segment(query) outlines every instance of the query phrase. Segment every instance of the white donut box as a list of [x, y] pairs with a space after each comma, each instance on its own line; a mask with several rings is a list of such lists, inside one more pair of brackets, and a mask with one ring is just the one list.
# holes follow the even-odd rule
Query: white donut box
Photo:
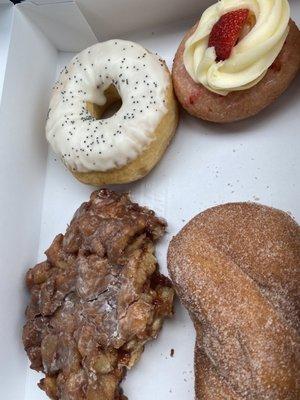
[[[28, 295], [24, 283], [24, 274], [28, 268], [44, 258], [43, 252], [50, 244], [56, 234], [64, 231], [74, 212], [83, 201], [87, 200], [93, 188], [80, 183], [71, 176], [48, 147], [44, 135], [45, 122], [52, 85], [58, 72], [75, 53], [96, 42], [116, 37], [133, 40], [160, 54], [171, 68], [173, 57], [184, 32], [193, 24], [212, 0], [83, 0], [74, 1], [44, 0], [25, 1], [15, 7], [9, 0], [0, 0], [0, 268], [0, 400], [40, 400], [48, 398], [36, 385], [41, 376], [31, 370], [21, 342], [21, 332]], [[162, 272], [167, 273], [166, 253], [169, 240], [191, 217], [209, 207], [222, 203], [238, 201], [255, 201], [288, 211], [300, 222], [300, 79], [299, 75], [289, 89], [271, 106], [254, 118], [228, 125], [219, 125], [202, 122], [189, 116], [182, 110], [180, 123], [176, 136], [158, 166], [144, 179], [131, 185], [119, 186], [116, 190], [129, 190], [136, 201], [153, 209], [168, 221], [168, 232], [158, 246], [157, 252]], [[130, 400], [194, 400], [193, 356], [194, 331], [187, 313], [177, 300], [174, 318], [166, 322], [158, 339], [147, 345], [140, 362], [128, 375], [123, 387]], [[293, 18], [300, 24], [300, 0], [290, 0]]]

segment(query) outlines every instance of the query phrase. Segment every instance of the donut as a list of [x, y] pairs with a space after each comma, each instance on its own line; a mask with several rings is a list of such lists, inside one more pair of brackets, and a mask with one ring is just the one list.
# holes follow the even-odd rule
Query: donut
[[[128, 183], [142, 178], [155, 166], [162, 156], [176, 130], [178, 119], [178, 112], [170, 74], [164, 61], [156, 55], [151, 53], [138, 44], [122, 40], [109, 40], [87, 48], [72, 59], [69, 65], [63, 69], [53, 89], [46, 125], [46, 137], [55, 153], [59, 155], [66, 166], [79, 181], [94, 185]], [[108, 118], [103, 114], [118, 102], [122, 104], [118, 111]]]
[[[186, 33], [175, 55], [172, 72], [173, 84], [176, 95], [183, 108], [190, 114], [201, 119], [218, 123], [226, 123], [244, 119], [254, 115], [269, 105], [286, 90], [299, 71], [300, 63], [300, 32], [296, 25], [289, 17], [290, 13], [288, 2], [284, 0], [221, 0], [206, 10], [197, 24]], [[242, 16], [248, 17], [243, 21]]]
[[168, 251], [168, 268], [178, 296], [191, 315], [196, 331], [195, 362], [195, 391], [197, 400], [224, 400], [261, 399], [297, 400], [300, 364], [298, 356], [300, 347], [299, 289], [300, 285], [300, 226], [286, 213], [264, 205], [253, 203], [228, 203], [211, 208], [195, 216], [171, 241]]
[[26, 275], [26, 284], [31, 296], [26, 312], [26, 322], [23, 329], [23, 343], [29, 359], [31, 368], [46, 375], [37, 385], [53, 400], [127, 400], [120, 386], [128, 370], [137, 364], [147, 342], [157, 337], [165, 319], [172, 316], [174, 291], [168, 278], [160, 274], [155, 254], [156, 242], [165, 234], [166, 222], [156, 216], [154, 212], [131, 201], [128, 195], [103, 189], [92, 192], [89, 201], [82, 204], [76, 212], [64, 235], [57, 235], [46, 252], [46, 260], [29, 269]]

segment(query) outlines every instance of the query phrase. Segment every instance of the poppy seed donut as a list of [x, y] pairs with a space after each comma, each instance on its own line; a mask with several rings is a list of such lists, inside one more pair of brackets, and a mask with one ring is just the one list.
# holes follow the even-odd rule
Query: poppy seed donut
[[229, 92], [227, 95], [221, 95], [210, 90], [202, 84], [193, 80], [186, 68], [184, 62], [184, 53], [187, 40], [192, 36], [198, 27], [198, 24], [188, 31], [182, 41], [178, 49], [174, 59], [172, 74], [175, 93], [179, 101], [185, 110], [190, 114], [198, 118], [209, 121], [220, 123], [226, 123], [244, 119], [256, 114], [269, 105], [279, 96], [284, 92], [298, 73], [300, 65], [300, 34], [299, 30], [294, 22], [290, 19], [289, 26], [289, 31], [282, 48], [275, 61], [267, 70], [263, 78], [253, 86], [247, 89]]
[[[76, 178], [85, 183], [96, 185], [122, 183], [134, 181], [146, 175], [156, 164], [162, 156], [175, 132], [178, 122], [177, 105], [174, 97], [171, 77], [164, 61], [136, 43], [122, 40], [110, 40], [93, 46], [84, 50], [72, 59], [69, 65], [63, 69], [53, 90], [46, 127], [46, 136], [53, 149]], [[118, 100], [122, 102], [120, 109], [107, 119], [102, 118], [103, 113]]]

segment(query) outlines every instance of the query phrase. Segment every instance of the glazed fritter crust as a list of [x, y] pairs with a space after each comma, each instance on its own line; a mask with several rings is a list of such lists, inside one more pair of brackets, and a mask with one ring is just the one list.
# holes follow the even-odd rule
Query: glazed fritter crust
[[99, 190], [92, 193], [90, 201], [82, 205], [75, 214], [65, 235], [59, 234], [46, 252], [47, 260], [38, 264], [27, 272], [26, 282], [31, 295], [30, 303], [26, 311], [27, 320], [23, 332], [23, 342], [33, 369], [44, 372], [46, 376], [39, 385], [52, 399], [73, 400], [113, 400], [126, 399], [119, 387], [127, 369], [132, 367], [137, 361], [142, 353], [145, 342], [156, 337], [164, 319], [172, 314], [173, 290], [168, 279], [159, 274], [157, 262], [154, 253], [154, 242], [164, 234], [166, 223], [149, 210], [131, 202], [127, 194], [118, 194], [108, 190]]

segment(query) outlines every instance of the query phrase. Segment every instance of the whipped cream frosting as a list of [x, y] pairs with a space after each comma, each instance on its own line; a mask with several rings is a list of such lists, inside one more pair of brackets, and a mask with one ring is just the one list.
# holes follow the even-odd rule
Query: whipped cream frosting
[[[167, 109], [165, 102], [166, 89], [170, 84], [170, 78], [163, 61], [156, 55], [150, 53], [141, 46], [132, 42], [120, 40], [111, 40], [106, 42], [99, 43], [83, 51], [73, 58], [69, 65], [63, 69], [53, 89], [46, 126], [46, 136], [54, 151], [61, 156], [64, 163], [72, 170], [81, 172], [96, 171], [105, 171], [123, 166], [138, 157], [151, 142], [156, 128]], [[112, 117], [98, 120], [91, 116], [86, 107], [87, 102], [103, 105], [106, 103], [105, 90], [112, 84], [116, 87], [122, 100], [122, 106]]]
[[[224, 96], [233, 91], [249, 89], [261, 80], [280, 52], [283, 46], [289, 30], [290, 7], [287, 0], [220, 0], [204, 12], [194, 33], [186, 42], [183, 56], [185, 68], [194, 81], [203, 85], [211, 91]], [[256, 21], [250, 32], [243, 37], [233, 49], [230, 57], [226, 60], [217, 62], [215, 49], [208, 46], [210, 32], [217, 21], [226, 13], [238, 9], [248, 9], [255, 17]]]

